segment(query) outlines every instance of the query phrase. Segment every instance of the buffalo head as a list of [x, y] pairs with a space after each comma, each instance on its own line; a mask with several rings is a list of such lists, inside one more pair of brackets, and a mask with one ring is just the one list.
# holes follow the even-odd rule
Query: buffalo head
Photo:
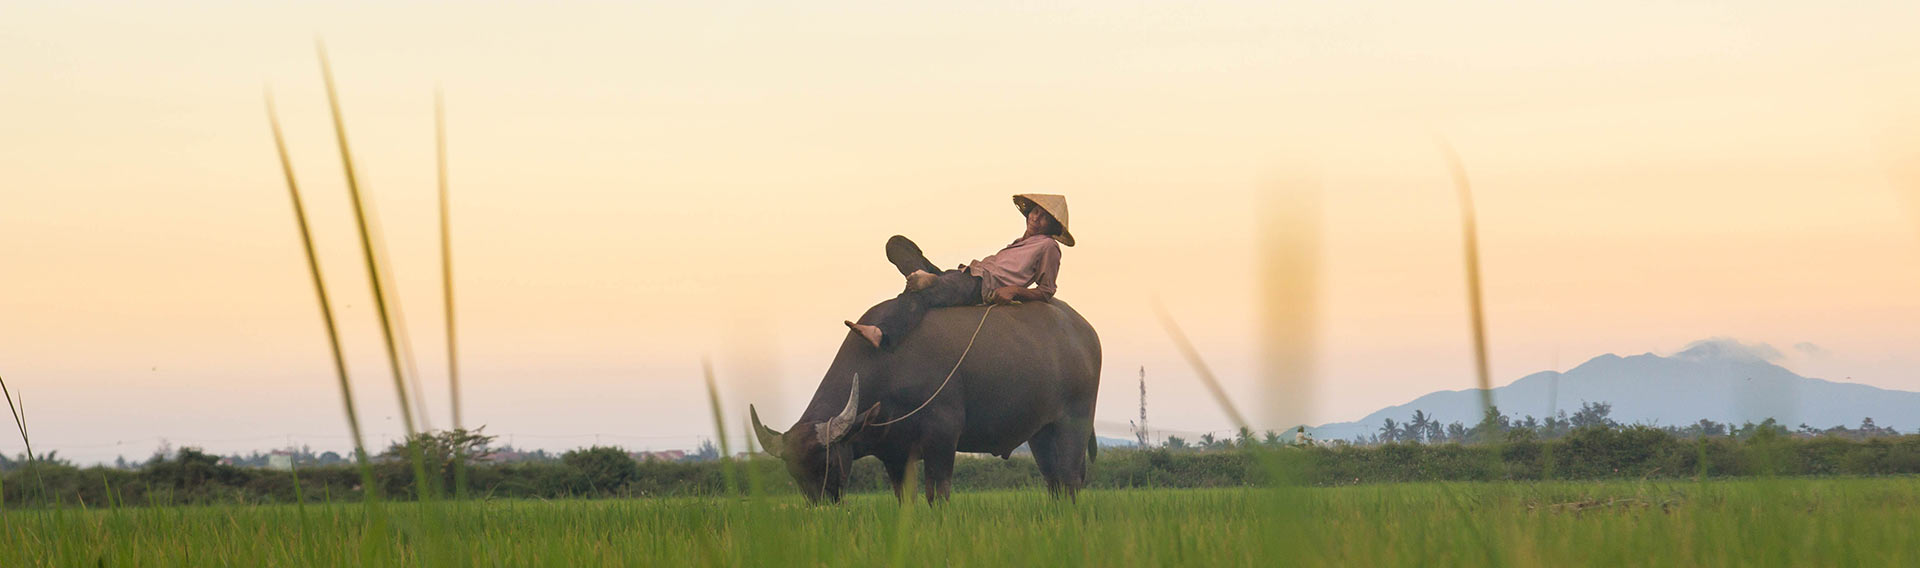
[[824, 498], [830, 502], [838, 502], [841, 498], [850, 467], [855, 456], [849, 442], [880, 409], [876, 402], [865, 412], [859, 412], [860, 377], [856, 374], [852, 378], [849, 399], [839, 413], [825, 420], [809, 422], [804, 418], [786, 433], [776, 431], [762, 424], [755, 409], [750, 404], [750, 416], [757, 440], [764, 451], [784, 461], [790, 474], [809, 501], [817, 503]]

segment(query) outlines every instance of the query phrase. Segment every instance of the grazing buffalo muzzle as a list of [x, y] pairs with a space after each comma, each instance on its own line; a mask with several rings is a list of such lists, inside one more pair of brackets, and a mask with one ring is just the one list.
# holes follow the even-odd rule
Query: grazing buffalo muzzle
[[[953, 466], [956, 452], [983, 452], [1006, 458], [1023, 443], [1029, 446], [1051, 493], [1072, 497], [1085, 482], [1087, 461], [1096, 453], [1091, 429], [1101, 360], [1099, 340], [1091, 326], [1067, 304], [1057, 299], [1000, 307], [989, 312], [978, 306], [933, 310], [925, 321], [888, 350], [878, 350], [850, 331], [803, 415], [784, 433], [764, 426], [752, 405], [750, 415], [756, 439], [765, 452], [783, 460], [803, 494], [812, 502], [840, 500], [853, 460], [872, 455], [882, 461], [897, 497], [904, 498], [906, 470], [915, 461], [923, 462], [927, 499], [935, 502], [950, 497]], [[969, 339], [975, 344], [963, 361]]]
[[[877, 409], [877, 405], [864, 415], [856, 412], [859, 402], [859, 378], [857, 374], [853, 376], [849, 396], [841, 412], [826, 420], [812, 424], [812, 436], [790, 436], [763, 426], [757, 414], [757, 409], [750, 405], [750, 416], [758, 441], [767, 452], [786, 461], [790, 472], [810, 501], [819, 502], [823, 497], [832, 502], [839, 501], [848, 470], [853, 457], [845, 447], [833, 448], [834, 444], [844, 441], [860, 429]], [[810, 431], [797, 425], [789, 431], [797, 433]]]

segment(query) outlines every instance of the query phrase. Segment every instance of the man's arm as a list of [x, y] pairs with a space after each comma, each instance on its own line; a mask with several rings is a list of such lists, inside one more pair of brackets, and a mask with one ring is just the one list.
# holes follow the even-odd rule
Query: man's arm
[[1004, 304], [1016, 301], [1049, 301], [1054, 295], [1057, 289], [1056, 282], [1060, 264], [1060, 251], [1057, 245], [1050, 242], [1048, 246], [1036, 260], [1040, 265], [1040, 273], [1033, 288], [1017, 286], [1007, 286], [995, 289], [992, 299], [995, 304]]

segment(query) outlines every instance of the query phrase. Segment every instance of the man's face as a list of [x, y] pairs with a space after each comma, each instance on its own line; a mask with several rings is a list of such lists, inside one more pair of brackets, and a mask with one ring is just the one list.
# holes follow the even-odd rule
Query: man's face
[[1029, 233], [1036, 234], [1047, 234], [1053, 226], [1053, 218], [1041, 208], [1037, 206], [1031, 206], [1027, 212], [1026, 221], [1026, 228]]

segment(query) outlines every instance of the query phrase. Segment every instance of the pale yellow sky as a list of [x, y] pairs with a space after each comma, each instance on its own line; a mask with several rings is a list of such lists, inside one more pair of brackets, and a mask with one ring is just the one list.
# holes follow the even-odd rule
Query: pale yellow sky
[[1430, 132], [1443, 132], [1465, 158], [1478, 194], [1494, 382], [1608, 353], [1669, 352], [1709, 335], [1825, 349], [1787, 362], [1802, 374], [1920, 391], [1920, 190], [1890, 182], [1888, 156], [1910, 167], [1920, 72], [1914, 3], [1511, 3], [977, 4], [962, 6], [553, 3], [126, 4], [0, 2], [0, 372], [25, 396], [38, 445], [86, 460], [144, 456], [160, 437], [228, 452], [292, 441], [344, 448], [338, 401], [262, 105], [262, 88], [274, 88], [348, 337], [357, 392], [376, 438], [398, 432], [312, 47], [325, 36], [337, 71], [356, 157], [384, 222], [437, 424], [446, 421], [433, 198], [432, 89], [447, 96], [468, 417], [524, 446], [563, 448], [595, 442], [686, 448], [712, 430], [697, 373], [702, 355], [713, 356], [732, 411], [754, 400], [773, 421], [790, 420], [819, 379], [848, 319], [899, 288], [878, 247], [888, 234], [912, 234], [943, 265], [985, 256], [1020, 231], [1006, 195], [1034, 191], [1069, 194], [1080, 246], [1067, 250], [1060, 292], [1100, 329], [1108, 355], [1101, 428], [1118, 435], [1134, 411], [1137, 367], [1147, 366], [1155, 425], [1189, 433], [1227, 427], [1155, 322], [1150, 300], [1158, 295], [1238, 396], [1256, 400], [1256, 206], [1262, 186], [1309, 171], [1324, 183], [1318, 383], [1311, 422], [1343, 420], [1438, 389], [1471, 385], [1456, 203]]

